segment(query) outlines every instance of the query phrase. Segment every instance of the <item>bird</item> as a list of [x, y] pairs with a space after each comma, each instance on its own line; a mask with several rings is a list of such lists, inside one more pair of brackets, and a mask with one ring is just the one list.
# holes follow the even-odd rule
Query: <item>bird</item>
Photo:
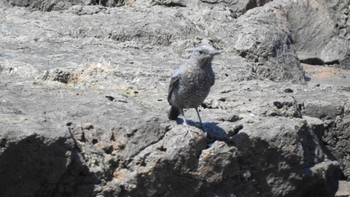
[[210, 89], [215, 83], [215, 76], [214, 72], [212, 68], [212, 61], [215, 56], [220, 54], [220, 51], [216, 50], [212, 45], [206, 44], [193, 49], [190, 57], [187, 62], [176, 69], [171, 78], [168, 90], [168, 95], [167, 99], [171, 107], [168, 113], [168, 118], [171, 120], [176, 120], [180, 117], [183, 121], [183, 125], [187, 125], [186, 119], [184, 113], [184, 109], [191, 108], [195, 109], [202, 129], [204, 130], [203, 124], [199, 113], [198, 108], [206, 98], [208, 96]]

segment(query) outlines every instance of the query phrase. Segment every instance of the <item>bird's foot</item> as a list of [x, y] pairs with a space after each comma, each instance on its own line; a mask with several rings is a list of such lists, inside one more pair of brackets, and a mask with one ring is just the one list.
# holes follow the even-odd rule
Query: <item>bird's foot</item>
[[186, 129], [186, 132], [185, 137], [189, 134], [191, 139], [193, 139], [193, 135], [190, 129], [189, 130], [189, 126], [186, 124], [184, 124]]

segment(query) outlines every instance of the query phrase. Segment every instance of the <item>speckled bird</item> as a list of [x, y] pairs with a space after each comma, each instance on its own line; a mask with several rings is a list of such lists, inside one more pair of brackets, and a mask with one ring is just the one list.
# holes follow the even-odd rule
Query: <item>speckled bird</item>
[[184, 108], [195, 108], [199, 120], [202, 127], [203, 128], [202, 120], [199, 114], [198, 108], [208, 95], [210, 90], [211, 86], [213, 86], [215, 81], [215, 75], [212, 68], [212, 61], [215, 56], [221, 53], [210, 45], [203, 45], [198, 47], [193, 50], [191, 56], [188, 61], [177, 69], [172, 76], [169, 87], [168, 92], [168, 101], [171, 106], [168, 116], [169, 120], [177, 120], [178, 117], [182, 118], [183, 124], [187, 124], [186, 119], [184, 115]]

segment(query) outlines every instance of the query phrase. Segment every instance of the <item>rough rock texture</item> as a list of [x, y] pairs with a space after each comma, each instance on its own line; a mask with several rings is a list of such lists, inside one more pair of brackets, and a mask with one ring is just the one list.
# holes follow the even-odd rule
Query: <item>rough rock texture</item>
[[[349, 132], [350, 128], [350, 73], [342, 68], [349, 68], [349, 1], [306, 0], [298, 1], [277, 0], [271, 1], [222, 1], [152, 0], [106, 1], [23, 1], [1, 0], [0, 8], [0, 196], [262, 196], [321, 196], [348, 195], [347, 187], [350, 174]], [[166, 115], [169, 106], [166, 100], [167, 90], [172, 71], [188, 58], [188, 49], [207, 42], [223, 52], [212, 64], [218, 79], [200, 109], [206, 132], [200, 130], [194, 110], [187, 110], [188, 126], [179, 125], [174, 121], [167, 120]], [[322, 65], [327, 72], [316, 73], [322, 68], [315, 65]]]
[[64, 10], [70, 8], [71, 6], [78, 5], [98, 5], [110, 7], [120, 6], [124, 4], [124, 0], [71, 0], [24, 0], [26, 1], [18, 0], [2, 0], [13, 6], [27, 7], [31, 10], [51, 11], [56, 10]]
[[292, 30], [292, 39], [298, 53], [298, 57], [302, 62], [316, 65], [323, 64], [336, 64], [343, 68], [349, 69], [350, 39], [349, 29], [350, 27], [348, 19], [349, 13], [349, 3], [345, 1], [337, 0], [328, 1], [324, 0], [303, 0], [288, 5], [288, 20], [290, 27]]

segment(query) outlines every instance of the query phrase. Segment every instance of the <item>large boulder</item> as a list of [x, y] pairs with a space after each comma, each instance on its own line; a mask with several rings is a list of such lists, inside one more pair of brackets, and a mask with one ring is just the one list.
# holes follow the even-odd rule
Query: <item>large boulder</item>
[[[1, 143], [0, 158], [0, 172], [2, 175], [0, 182], [1, 187], [0, 192], [0, 196], [49, 196], [54, 195], [58, 187], [63, 187], [62, 178], [77, 157], [75, 155], [72, 141], [65, 131], [51, 130], [47, 128], [39, 133], [37, 128], [30, 128], [34, 126], [32, 123], [26, 126], [17, 126], [17, 128], [8, 125], [2, 120], [0, 139]], [[21, 120], [14, 124], [24, 124]], [[11, 122], [16, 121], [14, 118]]]
[[[292, 11], [305, 3], [292, 1], [196, 1], [197, 5], [190, 5], [191, 1], [138, 1], [125, 1], [126, 6], [115, 8], [70, 3], [66, 10], [46, 12], [34, 11], [16, 7], [0, 7], [1, 28], [0, 33], [0, 148], [1, 196], [107, 196], [258, 196], [331, 196], [335, 194], [338, 179], [349, 178], [348, 148], [349, 110], [348, 89], [318, 85], [302, 85], [304, 74], [298, 58], [301, 53], [300, 43], [295, 42], [297, 23]], [[168, 120], [166, 114], [169, 109], [166, 97], [170, 77], [174, 69], [187, 60], [189, 48], [208, 42], [222, 51], [222, 55], [214, 59], [213, 66], [217, 79], [209, 96], [200, 108], [205, 132], [200, 129], [195, 110], [186, 110], [189, 125], [184, 126]], [[327, 61], [337, 62], [338, 58], [349, 57], [341, 50], [335, 50], [334, 46], [342, 45], [345, 38], [340, 36], [331, 38], [326, 36], [327, 44], [319, 50]], [[142, 3], [150, 2], [149, 6], [137, 6]], [[47, 5], [55, 1], [39, 1]], [[111, 1], [99, 1], [100, 5]], [[341, 4], [334, 2], [335, 7]]]
[[349, 2], [336, 0], [332, 1], [318, 0], [304, 0], [302, 1], [298, 1], [287, 5], [288, 17], [293, 43], [296, 48], [299, 59], [304, 63], [320, 65], [325, 64], [335, 64], [345, 68], [349, 69], [349, 64], [345, 63], [349, 61], [350, 48], [349, 47], [349, 24], [347, 20], [349, 12]]

